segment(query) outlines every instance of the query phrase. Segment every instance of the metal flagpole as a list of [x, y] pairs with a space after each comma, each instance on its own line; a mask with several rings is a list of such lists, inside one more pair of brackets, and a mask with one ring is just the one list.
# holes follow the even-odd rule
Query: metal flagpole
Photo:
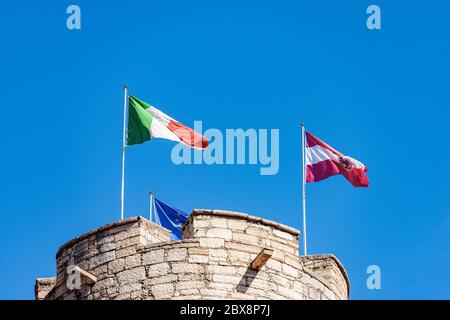
[[153, 192], [148, 193], [150, 194], [150, 221], [153, 222], [152, 219], [153, 221]]
[[120, 210], [121, 218], [122, 220], [124, 217], [124, 185], [125, 163], [125, 158], [126, 136], [126, 122], [127, 100], [127, 86], [125, 83], [124, 88], [124, 96], [123, 117], [123, 130], [122, 151], [122, 175], [121, 180], [122, 178], [121, 185], [121, 206]]
[[306, 141], [305, 128], [303, 123], [301, 124], [302, 134], [302, 200], [303, 222], [303, 230], [304, 254], [306, 257], [307, 253], [306, 224], [306, 162], [305, 153]]

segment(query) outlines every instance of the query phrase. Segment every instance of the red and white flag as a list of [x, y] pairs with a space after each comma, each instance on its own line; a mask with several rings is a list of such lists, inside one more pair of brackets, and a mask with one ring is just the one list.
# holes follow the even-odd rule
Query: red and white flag
[[339, 152], [316, 137], [309, 132], [305, 132], [306, 138], [306, 182], [317, 182], [334, 175], [341, 174], [355, 187], [368, 187], [369, 183], [368, 179], [365, 173], [368, 169], [360, 162]]

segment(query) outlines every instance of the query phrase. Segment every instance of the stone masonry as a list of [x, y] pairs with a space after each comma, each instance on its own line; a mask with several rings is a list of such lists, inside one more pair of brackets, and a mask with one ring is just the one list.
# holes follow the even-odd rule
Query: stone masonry
[[[141, 217], [129, 218], [103, 226], [80, 236], [62, 245], [56, 255], [57, 273], [56, 278], [41, 278], [36, 280], [35, 295], [37, 300], [70, 299], [338, 299], [349, 299], [349, 281], [345, 270], [335, 255], [323, 255], [299, 256], [298, 249], [299, 233], [296, 229], [268, 220], [246, 214], [226, 211], [197, 209], [192, 212], [182, 229], [183, 241], [170, 241], [170, 231]], [[76, 289], [68, 287], [68, 270], [74, 266], [81, 268], [90, 278], [82, 277], [81, 286]], [[259, 270], [252, 268], [252, 263], [265, 248], [271, 255]]]

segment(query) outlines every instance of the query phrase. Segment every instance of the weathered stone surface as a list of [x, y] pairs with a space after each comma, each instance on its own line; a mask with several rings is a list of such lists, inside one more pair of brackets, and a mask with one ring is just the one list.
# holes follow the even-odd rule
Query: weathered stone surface
[[106, 263], [115, 259], [116, 259], [116, 255], [115, 251], [110, 251], [98, 255], [91, 258], [89, 264], [90, 264], [90, 268], [94, 268], [101, 264]]
[[160, 299], [169, 298], [173, 295], [174, 291], [174, 284], [170, 283], [166, 283], [168, 284], [159, 284], [152, 286], [152, 290], [151, 291], [155, 299]]
[[206, 267], [206, 272], [210, 273], [228, 275], [233, 275], [238, 273], [238, 271], [235, 267], [231, 266], [230, 266], [211, 265], [210, 265]]
[[188, 289], [199, 289], [205, 287], [205, 282], [203, 281], [183, 281], [185, 282], [180, 282], [176, 284], [176, 286], [177, 290]]
[[286, 232], [274, 229], [273, 231], [272, 231], [275, 236], [280, 238], [285, 239], [289, 241], [293, 241], [294, 240], [294, 236], [293, 235]]
[[157, 277], [165, 275], [170, 272], [170, 266], [168, 263], [164, 262], [163, 263], [153, 264], [147, 267], [147, 277]]
[[298, 269], [296, 269], [286, 264], [283, 264], [282, 267], [282, 271], [283, 273], [292, 277], [297, 278], [299, 273]]
[[125, 259], [123, 258], [121, 259], [117, 259], [112, 261], [108, 263], [108, 273], [111, 274], [115, 274], [125, 269]]
[[203, 269], [200, 265], [187, 263], [176, 263], [172, 264], [172, 272], [176, 274], [179, 273], [199, 273], [203, 272]]
[[118, 279], [120, 285], [122, 285], [128, 282], [133, 282], [145, 279], [146, 278], [145, 269], [144, 267], [140, 267], [132, 269], [131, 269], [119, 272], [117, 275], [117, 279]]
[[145, 280], [144, 281], [144, 285], [149, 286], [157, 284], [169, 283], [173, 283], [177, 282], [178, 277], [174, 274], [166, 274], [166, 275], [154, 277], [152, 278], [148, 278]]
[[211, 238], [221, 238], [226, 240], [230, 240], [232, 237], [232, 231], [229, 229], [220, 228], [216, 227], [217, 228], [212, 228], [206, 231], [206, 237]]
[[182, 248], [178, 249], [172, 249], [168, 250], [167, 257], [167, 261], [171, 262], [174, 261], [181, 261], [186, 259], [187, 257], [187, 249], [185, 248]]
[[127, 269], [128, 269], [136, 267], [141, 265], [141, 257], [138, 255], [130, 255], [125, 258], [125, 262], [124, 262], [126, 270]]
[[224, 249], [210, 249], [209, 252], [209, 261], [225, 261], [227, 257], [227, 251]]
[[213, 282], [220, 283], [230, 283], [236, 285], [241, 281], [242, 277], [238, 276], [227, 275], [219, 274], [214, 274], [213, 277]]
[[116, 248], [116, 243], [112, 242], [107, 242], [109, 243], [106, 243], [100, 246], [100, 250], [99, 250], [101, 253], [113, 250], [117, 249]]
[[116, 251], [116, 257], [119, 258], [125, 257], [130, 255], [134, 255], [136, 252], [136, 245], [131, 245], [133, 246], [130, 246], [120, 249]]
[[232, 219], [228, 220], [228, 228], [234, 230], [243, 231], [248, 227], [248, 223], [246, 221], [242, 220], [235, 219]]
[[36, 278], [35, 289], [35, 299], [37, 300], [41, 300], [45, 299], [48, 294], [54, 287], [56, 283], [56, 278], [38, 278], [37, 280]]
[[189, 255], [188, 262], [190, 263], [194, 263], [207, 264], [209, 260], [208, 256], [202, 255]]
[[268, 269], [269, 268], [272, 269], [278, 272], [282, 271], [282, 263], [277, 260], [273, 259], [269, 259], [266, 265]]
[[[98, 228], [63, 245], [57, 254], [57, 277], [53, 285], [46, 288], [41, 284], [36, 291], [36, 299], [306, 299], [348, 299], [348, 280], [345, 270], [337, 259], [331, 255], [298, 256], [298, 231], [269, 220], [244, 214], [218, 210], [203, 210], [191, 215], [183, 228], [182, 233], [185, 238], [181, 241], [169, 241], [169, 231], [141, 218], [127, 218], [122, 221]], [[78, 291], [69, 290], [66, 286], [67, 266], [75, 264], [98, 278], [95, 284], [84, 283]], [[265, 247], [273, 254], [259, 270], [252, 269], [250, 264]]]
[[224, 246], [224, 239], [208, 238], [201, 238], [200, 241], [200, 245], [201, 247], [212, 248], [223, 248]]
[[92, 288], [92, 293], [93, 293], [101, 291], [106, 290], [109, 288], [114, 287], [116, 286], [116, 282], [114, 278], [113, 277], [109, 277], [94, 284]]
[[142, 289], [142, 284], [140, 283], [131, 283], [129, 284], [123, 285], [119, 287], [119, 294], [122, 294], [137, 291]]
[[161, 250], [155, 250], [148, 252], [144, 253], [142, 257], [143, 263], [144, 264], [146, 265], [151, 264], [160, 263], [164, 261], [164, 249], [159, 249]]

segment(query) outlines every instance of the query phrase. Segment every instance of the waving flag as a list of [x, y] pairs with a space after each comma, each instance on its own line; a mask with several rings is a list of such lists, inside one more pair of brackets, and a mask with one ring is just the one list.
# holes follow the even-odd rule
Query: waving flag
[[153, 138], [161, 138], [183, 143], [195, 149], [206, 149], [208, 146], [208, 140], [203, 136], [192, 129], [184, 125], [152, 106], [130, 95], [129, 96], [129, 107], [128, 120], [127, 141], [127, 145], [140, 144]]
[[155, 198], [154, 199], [155, 217], [155, 222], [160, 225], [169, 230], [172, 231], [171, 240], [182, 240], [181, 228], [189, 215], [182, 211], [166, 204]]
[[310, 133], [306, 131], [306, 182], [317, 182], [334, 175], [341, 174], [355, 187], [368, 187], [369, 183], [368, 179], [365, 173], [368, 169], [362, 163], [337, 151], [333, 148]]

